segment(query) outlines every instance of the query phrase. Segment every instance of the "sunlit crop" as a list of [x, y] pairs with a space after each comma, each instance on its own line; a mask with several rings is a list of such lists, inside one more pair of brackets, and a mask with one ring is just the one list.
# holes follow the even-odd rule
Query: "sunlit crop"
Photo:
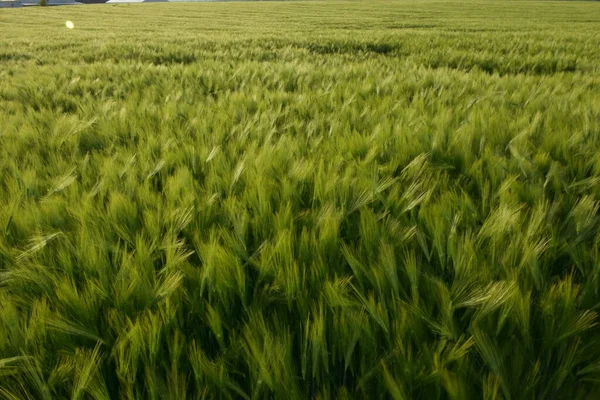
[[[377, 0], [52, 7], [2, 10], [0, 14], [0, 399], [317, 399], [588, 399], [600, 391], [600, 294], [600, 6], [592, 2], [452, 1], [389, 1]], [[75, 22], [78, 29], [64, 29], [66, 20]]]

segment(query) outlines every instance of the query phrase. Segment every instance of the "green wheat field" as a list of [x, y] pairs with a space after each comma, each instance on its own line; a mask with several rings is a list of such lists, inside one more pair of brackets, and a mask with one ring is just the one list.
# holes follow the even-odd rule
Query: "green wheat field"
[[600, 390], [600, 15], [600, 2], [378, 0], [374, 1], [334, 1], [108, 5], [16, 9], [0, 11], [0, 400], [90, 399], [551, 399], [595, 399]]

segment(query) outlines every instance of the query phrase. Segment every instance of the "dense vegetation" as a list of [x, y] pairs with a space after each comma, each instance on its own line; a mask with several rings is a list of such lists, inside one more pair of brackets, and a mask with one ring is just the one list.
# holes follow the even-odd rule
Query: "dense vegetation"
[[[600, 331], [597, 314], [600, 298], [600, 10], [593, 2], [365, 1], [331, 2], [106, 5], [1, 11], [0, 25], [0, 399], [191, 399], [210, 398], [591, 399], [600, 389]], [[74, 30], [64, 28], [66, 19], [75, 22]]]

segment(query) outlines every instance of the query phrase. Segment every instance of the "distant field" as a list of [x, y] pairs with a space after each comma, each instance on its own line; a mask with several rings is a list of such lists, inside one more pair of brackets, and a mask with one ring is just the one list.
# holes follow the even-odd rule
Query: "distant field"
[[594, 399], [600, 389], [600, 126], [600, 4], [589, 2], [457, 1], [376, 1], [105, 5], [1, 10], [0, 15], [0, 399]]

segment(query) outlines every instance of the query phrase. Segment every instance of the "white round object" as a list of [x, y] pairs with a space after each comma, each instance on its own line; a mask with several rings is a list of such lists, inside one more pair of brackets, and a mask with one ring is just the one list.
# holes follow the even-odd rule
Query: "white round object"
[[66, 27], [69, 29], [73, 29], [74, 27], [74, 26], [73, 22], [69, 21], [66, 22]]

